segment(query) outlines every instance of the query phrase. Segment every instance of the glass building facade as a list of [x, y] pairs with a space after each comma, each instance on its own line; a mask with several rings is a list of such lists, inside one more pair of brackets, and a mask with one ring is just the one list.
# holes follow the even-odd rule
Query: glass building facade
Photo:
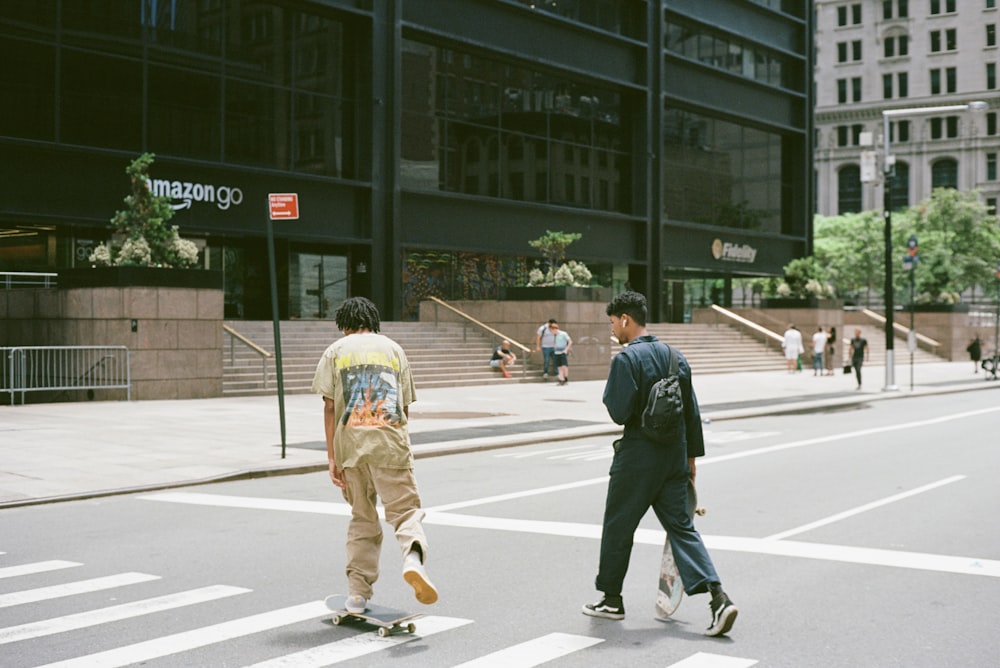
[[155, 153], [151, 187], [172, 198], [175, 225], [201, 248], [201, 266], [224, 271], [227, 318], [269, 318], [265, 232], [267, 192], [298, 192], [301, 219], [275, 225], [280, 311], [285, 318], [329, 318], [338, 301], [356, 293], [374, 298], [387, 318], [412, 318], [422, 297], [497, 298], [505, 287], [521, 285], [540, 258], [526, 243], [552, 229], [583, 234], [571, 250], [606, 285], [619, 288], [626, 282], [650, 295], [654, 319], [678, 318], [677, 285], [686, 281], [772, 274], [809, 249], [811, 187], [811, 13], [807, 2], [564, 0], [8, 0], [0, 4], [0, 80], [8, 102], [0, 107], [0, 173], [6, 186], [0, 200], [0, 271], [50, 271], [87, 265], [91, 248], [110, 237], [109, 221], [129, 188], [123, 168], [142, 151]]

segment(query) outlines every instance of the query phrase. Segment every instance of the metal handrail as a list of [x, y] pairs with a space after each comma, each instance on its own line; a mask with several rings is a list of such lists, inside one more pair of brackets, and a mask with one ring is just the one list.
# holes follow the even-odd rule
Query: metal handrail
[[[532, 349], [480, 321], [468, 314], [440, 299], [433, 296], [428, 296], [427, 299], [448, 309], [473, 324], [500, 338], [502, 340], [506, 340], [523, 351], [526, 355], [530, 355]], [[527, 375], [526, 364], [521, 364], [522, 377]]]
[[717, 315], [727, 318], [733, 321], [743, 330], [749, 330], [753, 333], [760, 336], [764, 344], [779, 348], [784, 341], [784, 337], [773, 331], [722, 307], [712, 303], [710, 307]]
[[[929, 348], [931, 352], [936, 354], [936, 348], [942, 345], [941, 342], [914, 331], [917, 342], [924, 344], [924, 348]], [[868, 318], [876, 321], [884, 327], [886, 322], [886, 318], [879, 314], [866, 308], [863, 308], [859, 311]], [[910, 329], [894, 321], [894, 335], [901, 335], [905, 338], [909, 336]]]
[[[0, 282], [6, 290], [18, 286], [34, 286], [39, 285], [46, 288], [54, 286], [56, 283], [57, 273], [38, 272], [0, 272]], [[30, 279], [40, 278], [42, 280], [30, 280]]]
[[223, 325], [224, 332], [230, 336], [229, 341], [230, 366], [234, 364], [234, 345], [237, 340], [246, 346], [261, 358], [263, 389], [268, 389], [267, 360], [273, 357], [272, 353], [266, 350], [246, 337], [227, 325]]

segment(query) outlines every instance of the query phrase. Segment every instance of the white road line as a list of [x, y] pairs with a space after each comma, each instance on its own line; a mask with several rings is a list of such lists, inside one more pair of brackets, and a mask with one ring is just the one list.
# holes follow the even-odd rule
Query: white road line
[[[762, 554], [926, 570], [1000, 578], [1000, 561], [971, 557], [938, 555], [868, 548], [752, 538], [709, 536], [701, 534], [707, 546], [713, 549]], [[479, 516], [447, 513], [428, 509], [425, 523], [466, 528], [520, 532], [554, 536], [601, 539], [602, 525], [590, 524]], [[266, 504], [274, 499], [249, 499], [255, 503], [227, 503], [227, 497], [212, 495], [198, 495], [206, 505], [279, 509]], [[635, 533], [635, 543], [663, 546], [665, 534], [662, 530], [640, 529]], [[326, 504], [341, 506], [337, 511], [321, 510], [317, 502], [307, 502], [299, 512], [320, 512], [324, 514], [347, 515], [350, 508], [345, 504]], [[172, 494], [155, 495], [155, 500], [194, 503], [190, 498], [174, 499]], [[293, 504], [281, 502], [280, 510], [292, 510]], [[239, 500], [249, 501], [242, 497], [233, 497]]]
[[698, 462], [699, 467], [710, 464], [772, 453], [791, 449], [843, 440], [852, 440], [860, 437], [907, 429], [919, 428], [985, 414], [1000, 411], [1000, 406], [946, 415], [941, 417], [918, 421], [914, 421], [890, 425], [851, 432], [847, 432], [771, 446], [723, 455], [702, 458]]
[[256, 497], [232, 496], [213, 494], [178, 492], [168, 492], [141, 496], [141, 499], [165, 502], [186, 504], [248, 509], [281, 511], [346, 516], [351, 516], [351, 507], [345, 503], [322, 502]]
[[0, 608], [8, 607], [103, 590], [160, 579], [160, 577], [141, 573], [130, 572], [121, 574], [16, 592], [0, 595]]
[[4, 644], [36, 638], [154, 613], [250, 592], [252, 590], [220, 585], [202, 588], [95, 610], [11, 627], [0, 628], [0, 644]]
[[670, 665], [668, 668], [748, 668], [757, 664], [757, 660], [747, 659], [699, 652], [679, 662]]
[[562, 447], [553, 449], [541, 450], [534, 450], [527, 452], [521, 450], [494, 454], [495, 458], [512, 458], [517, 459], [538, 456], [555, 453], [560, 453], [594, 447], [591, 443], [586, 445]]
[[552, 633], [547, 635], [498, 651], [458, 665], [453, 668], [530, 668], [600, 643], [605, 641], [603, 639], [562, 633]]
[[56, 560], [47, 561], [8, 567], [0, 568], [0, 579], [36, 574], [68, 568], [82, 566], [82, 564], [75, 562]]
[[417, 627], [416, 634], [403, 633], [383, 638], [372, 632], [363, 632], [345, 639], [279, 657], [252, 665], [247, 668], [318, 668], [331, 665], [381, 651], [402, 644], [471, 624], [473, 620], [467, 619], [433, 616], [428, 616], [414, 621]]
[[428, 512], [439, 512], [452, 510], [528, 497], [546, 493], [561, 491], [603, 483], [607, 483], [608, 477], [603, 475], [602, 477], [547, 487], [498, 495], [449, 504], [440, 505], [425, 509]]
[[957, 475], [924, 486], [877, 501], [857, 507], [853, 509], [795, 528], [766, 537], [765, 540], [778, 540], [810, 531], [816, 528], [837, 522], [873, 509], [935, 489], [964, 479], [965, 475]]
[[308, 603], [271, 611], [189, 631], [175, 634], [106, 651], [49, 664], [37, 668], [116, 668], [155, 659], [246, 636], [330, 614], [323, 601], [315, 601]]

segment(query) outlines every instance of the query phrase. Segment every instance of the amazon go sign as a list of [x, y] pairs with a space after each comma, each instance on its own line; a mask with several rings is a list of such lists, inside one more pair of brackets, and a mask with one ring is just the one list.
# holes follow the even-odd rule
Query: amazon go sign
[[237, 206], [241, 204], [244, 198], [242, 190], [238, 187], [234, 187], [159, 179], [150, 179], [148, 183], [151, 191], [154, 196], [168, 197], [175, 201], [171, 203], [171, 207], [176, 210], [190, 208], [194, 202], [214, 203], [221, 210], [226, 210], [233, 206]]

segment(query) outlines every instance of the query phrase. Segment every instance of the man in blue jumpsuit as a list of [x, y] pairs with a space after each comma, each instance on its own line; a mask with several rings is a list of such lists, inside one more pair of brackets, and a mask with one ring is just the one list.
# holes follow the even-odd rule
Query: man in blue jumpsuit
[[696, 477], [695, 457], [704, 456], [704, 442], [698, 405], [692, 385], [690, 366], [675, 348], [670, 353], [678, 356], [679, 375], [684, 403], [684, 428], [675, 442], [670, 444], [655, 443], [644, 437], [641, 430], [640, 417], [653, 383], [667, 375], [669, 368], [667, 349], [646, 331], [647, 308], [645, 296], [629, 290], [617, 296], [607, 306], [614, 336], [626, 347], [613, 359], [603, 399], [613, 421], [624, 426], [623, 437], [614, 443], [615, 452], [610, 471], [596, 588], [604, 595], [600, 601], [583, 606], [584, 615], [623, 620], [625, 613], [621, 592], [633, 544], [634, 531], [650, 506], [667, 532], [685, 590], [689, 595], [710, 592], [711, 623], [705, 635], [718, 636], [729, 632], [738, 614], [737, 608], [722, 589], [720, 579], [687, 510], [687, 481]]

